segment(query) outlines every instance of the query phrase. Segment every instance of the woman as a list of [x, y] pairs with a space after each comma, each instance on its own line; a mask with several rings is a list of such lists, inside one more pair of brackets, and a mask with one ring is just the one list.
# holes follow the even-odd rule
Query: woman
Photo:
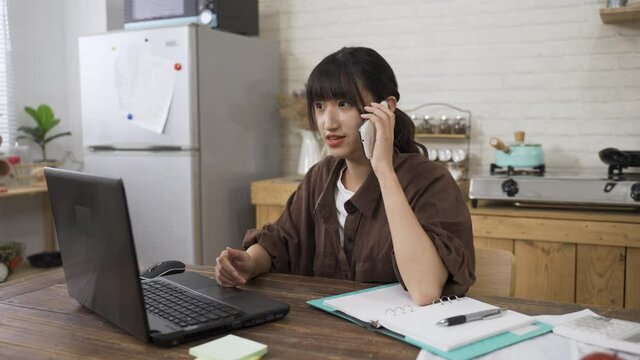
[[[266, 225], [261, 230], [250, 230], [245, 237], [242, 250], [226, 248], [217, 259], [215, 275], [220, 286], [237, 286], [258, 275], [270, 271], [372, 282], [401, 282], [417, 304], [424, 305], [443, 295], [463, 295], [475, 279], [474, 271], [475, 263], [470, 215], [457, 184], [444, 167], [428, 160], [423, 146], [413, 141], [415, 128], [408, 116], [396, 107], [399, 97], [396, 78], [389, 64], [376, 52], [370, 48], [354, 47], [341, 49], [322, 60], [311, 73], [306, 88], [309, 118], [312, 128], [319, 132], [329, 149], [329, 155], [309, 170], [296, 191], [289, 199], [283, 213], [275, 223]], [[371, 160], [365, 157], [358, 130], [364, 121], [371, 121], [376, 129], [376, 139]]]

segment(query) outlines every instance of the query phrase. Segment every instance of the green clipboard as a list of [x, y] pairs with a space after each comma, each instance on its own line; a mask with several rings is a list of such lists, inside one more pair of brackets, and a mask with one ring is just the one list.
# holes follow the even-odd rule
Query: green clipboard
[[425, 350], [447, 359], [454, 360], [463, 360], [470, 359], [487, 354], [502, 348], [552, 331], [552, 326], [536, 321], [531, 325], [536, 328], [524, 334], [518, 335], [508, 331], [504, 333], [500, 334], [465, 345], [447, 352], [435, 348], [425, 343], [381, 327], [377, 328], [368, 323], [355, 318], [324, 304], [324, 301], [345, 296], [377, 290], [387, 287], [397, 285], [397, 283], [393, 283], [380, 286], [352, 292], [307, 301], [307, 304], [354, 323], [371, 331], [386, 335], [414, 346]]

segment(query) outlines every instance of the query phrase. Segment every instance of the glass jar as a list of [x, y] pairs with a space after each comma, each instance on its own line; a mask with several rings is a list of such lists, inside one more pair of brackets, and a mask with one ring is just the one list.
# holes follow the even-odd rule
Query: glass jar
[[452, 132], [455, 134], [466, 134], [467, 127], [466, 120], [463, 116], [459, 115], [456, 118], [454, 123]]
[[439, 126], [439, 133], [442, 134], [450, 134], [452, 129], [451, 124], [450, 124], [446, 115], [442, 115], [441, 118], [441, 122]]
[[428, 115], [424, 115], [422, 123], [423, 123], [424, 132], [427, 133], [433, 133], [432, 128], [432, 120], [431, 116], [427, 114]]

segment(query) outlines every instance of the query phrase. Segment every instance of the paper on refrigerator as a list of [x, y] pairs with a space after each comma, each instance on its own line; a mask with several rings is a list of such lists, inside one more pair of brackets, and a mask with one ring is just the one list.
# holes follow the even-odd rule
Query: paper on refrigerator
[[115, 62], [115, 80], [119, 103], [123, 118], [138, 127], [161, 134], [165, 127], [174, 91], [177, 76], [173, 66], [173, 62], [167, 59], [153, 55], [149, 46], [130, 46], [120, 50]]

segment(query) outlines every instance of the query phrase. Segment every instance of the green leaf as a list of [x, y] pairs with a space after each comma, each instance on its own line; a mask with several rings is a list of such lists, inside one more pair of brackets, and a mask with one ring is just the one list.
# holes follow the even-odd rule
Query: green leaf
[[40, 141], [40, 129], [37, 127], [32, 127], [22, 126], [17, 129], [17, 130], [25, 133], [29, 135], [31, 139], [37, 142]]
[[24, 135], [19, 135], [16, 139], [16, 140], [20, 140], [24, 139], [32, 141], [34, 141], [33, 137]]
[[32, 108], [28, 106], [25, 106], [24, 110], [38, 123], [38, 115], [35, 109]]
[[43, 104], [38, 107], [37, 112], [39, 119], [39, 124], [43, 133], [43, 137], [50, 130], [59, 123], [59, 120], [55, 119], [54, 114], [51, 108], [47, 104]]
[[70, 136], [71, 134], [72, 133], [68, 131], [66, 132], [57, 134], [50, 137], [44, 140], [43, 144], [46, 144], [55, 139], [64, 136]]

